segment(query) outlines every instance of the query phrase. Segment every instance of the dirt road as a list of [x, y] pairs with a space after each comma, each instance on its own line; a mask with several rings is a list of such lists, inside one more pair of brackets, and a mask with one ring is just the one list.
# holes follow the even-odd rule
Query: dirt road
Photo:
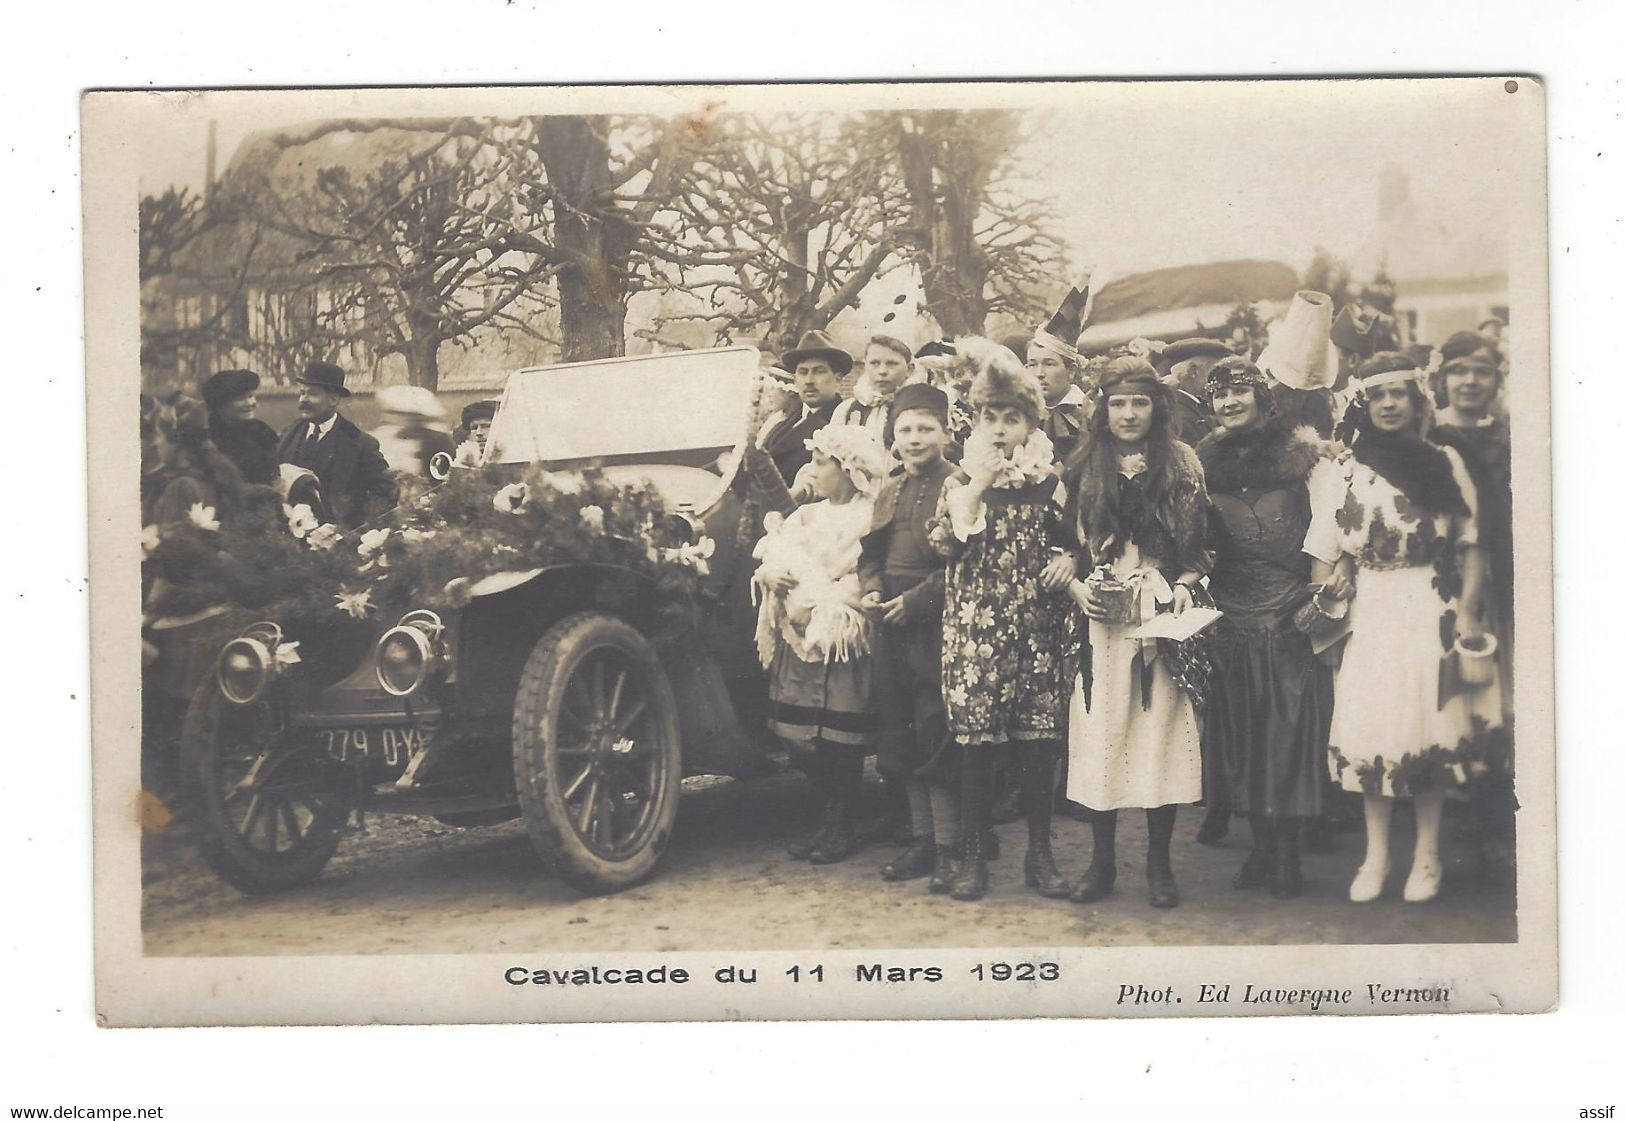
[[[418, 818], [368, 818], [366, 833], [349, 835], [323, 875], [310, 885], [270, 897], [245, 898], [215, 878], [183, 842], [160, 838], [148, 844], [144, 918], [146, 953], [158, 955], [224, 955], [489, 952], [505, 948], [611, 951], [963, 946], [1296, 944], [1502, 941], [1516, 938], [1512, 890], [1483, 880], [1465, 843], [1446, 849], [1450, 872], [1440, 899], [1425, 906], [1398, 901], [1399, 868], [1387, 898], [1356, 907], [1343, 894], [1361, 855], [1358, 832], [1338, 834], [1333, 852], [1306, 854], [1306, 896], [1286, 903], [1228, 886], [1243, 853], [1245, 828], [1238, 823], [1224, 849], [1195, 844], [1199, 810], [1185, 811], [1175, 836], [1175, 866], [1185, 903], [1173, 912], [1152, 910], [1143, 891], [1143, 817], [1123, 814], [1118, 893], [1090, 907], [1040, 898], [1020, 885], [1024, 824], [1000, 826], [1005, 855], [993, 865], [993, 890], [977, 905], [926, 894], [922, 881], [888, 885], [877, 872], [896, 848], [876, 844], [842, 865], [818, 867], [789, 859], [781, 850], [785, 831], [804, 817], [804, 789], [793, 778], [721, 784], [685, 795], [676, 837], [653, 881], [611, 897], [583, 898], [541, 870], [519, 822], [463, 831]], [[1081, 872], [1090, 849], [1086, 824], [1057, 819], [1057, 859], [1067, 873]]]

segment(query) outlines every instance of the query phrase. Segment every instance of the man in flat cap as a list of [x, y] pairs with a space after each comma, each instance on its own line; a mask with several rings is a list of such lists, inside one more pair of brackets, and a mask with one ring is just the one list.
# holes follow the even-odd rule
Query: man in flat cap
[[377, 441], [337, 412], [340, 402], [351, 395], [344, 383], [344, 373], [337, 365], [313, 361], [298, 380], [298, 419], [283, 432], [278, 447], [278, 462], [303, 468], [316, 475], [325, 501], [339, 523], [352, 529], [395, 503], [395, 486]]
[[248, 483], [268, 486], [276, 482], [278, 437], [274, 429], [257, 418], [257, 390], [261, 379], [253, 371], [237, 369], [217, 372], [204, 381], [200, 392], [207, 408], [209, 436], [217, 449], [235, 464]]
[[1163, 380], [1173, 391], [1172, 425], [1175, 438], [1193, 447], [1215, 427], [1205, 396], [1208, 371], [1221, 359], [1235, 356], [1230, 346], [1221, 340], [1201, 337], [1191, 337], [1171, 343], [1164, 349], [1159, 364], [1166, 373]]

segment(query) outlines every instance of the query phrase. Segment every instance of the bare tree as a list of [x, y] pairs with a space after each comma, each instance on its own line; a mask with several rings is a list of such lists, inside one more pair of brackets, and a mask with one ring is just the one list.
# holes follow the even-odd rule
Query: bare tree
[[[140, 358], [143, 369], [155, 375], [174, 370], [181, 350], [210, 351], [241, 344], [232, 315], [242, 299], [262, 240], [250, 232], [221, 263], [212, 260], [213, 254], [199, 252], [206, 242], [219, 239], [232, 229], [240, 209], [235, 198], [219, 192], [208, 200], [183, 188], [171, 188], [157, 195], [143, 196], [138, 206], [138, 264], [141, 287]], [[191, 296], [197, 296], [197, 314], [177, 314], [181, 301]]]
[[927, 308], [948, 335], [983, 332], [989, 315], [1002, 314], [1029, 320], [1043, 311], [1036, 297], [1064, 277], [1065, 243], [1050, 230], [1055, 216], [1047, 200], [1033, 198], [1012, 156], [1025, 138], [1023, 116], [1009, 110], [939, 110], [873, 115], [867, 127], [892, 139], [908, 201], [907, 243], [920, 270]]
[[769, 116], [729, 115], [710, 120], [704, 143], [674, 182], [668, 210], [643, 232], [650, 287], [689, 293], [693, 310], [658, 317], [652, 332], [678, 320], [708, 324], [723, 338], [763, 335], [775, 349], [791, 343], [807, 330], [824, 328], [879, 275], [902, 262], [896, 251], [907, 214], [889, 151], [850, 119], [823, 114], [788, 113]]
[[[476, 131], [463, 122], [452, 122], [416, 150], [357, 173], [344, 166], [320, 167], [309, 187], [290, 192], [266, 185], [262, 222], [300, 247], [279, 269], [282, 284], [314, 289], [316, 312], [333, 343], [364, 337], [375, 355], [402, 354], [411, 384], [437, 388], [441, 345], [464, 342], [481, 329], [532, 331], [529, 314], [545, 299], [543, 285], [555, 272], [559, 261], [544, 242], [516, 228], [512, 220], [513, 165], [492, 141], [489, 121]], [[298, 136], [288, 138], [289, 144], [309, 141]]]

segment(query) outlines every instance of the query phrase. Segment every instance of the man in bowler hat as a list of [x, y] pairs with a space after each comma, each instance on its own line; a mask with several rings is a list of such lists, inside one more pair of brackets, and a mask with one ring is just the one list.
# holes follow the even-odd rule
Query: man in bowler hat
[[1235, 355], [1224, 341], [1202, 337], [1191, 337], [1169, 344], [1164, 350], [1159, 364], [1165, 373], [1164, 382], [1174, 391], [1171, 416], [1175, 438], [1193, 447], [1215, 427], [1205, 396], [1207, 371], [1220, 360]]
[[395, 502], [395, 487], [378, 442], [336, 411], [341, 401], [350, 396], [341, 368], [330, 363], [312, 362], [298, 380], [298, 419], [283, 432], [278, 447], [278, 461], [307, 469], [316, 476], [327, 505], [339, 523], [352, 529]]

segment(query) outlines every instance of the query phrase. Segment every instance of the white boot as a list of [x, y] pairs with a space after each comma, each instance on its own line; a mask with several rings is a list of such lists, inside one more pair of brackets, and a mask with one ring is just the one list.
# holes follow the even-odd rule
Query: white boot
[[1393, 798], [1367, 794], [1364, 800], [1366, 823], [1366, 857], [1349, 888], [1349, 900], [1355, 903], [1370, 902], [1379, 898], [1390, 870], [1389, 843], [1389, 828], [1393, 803]]
[[1438, 895], [1443, 873], [1442, 862], [1439, 851], [1439, 840], [1442, 817], [1443, 795], [1441, 790], [1419, 794], [1413, 799], [1416, 822], [1416, 843], [1411, 870], [1404, 885], [1403, 898], [1406, 902], [1429, 902]]

